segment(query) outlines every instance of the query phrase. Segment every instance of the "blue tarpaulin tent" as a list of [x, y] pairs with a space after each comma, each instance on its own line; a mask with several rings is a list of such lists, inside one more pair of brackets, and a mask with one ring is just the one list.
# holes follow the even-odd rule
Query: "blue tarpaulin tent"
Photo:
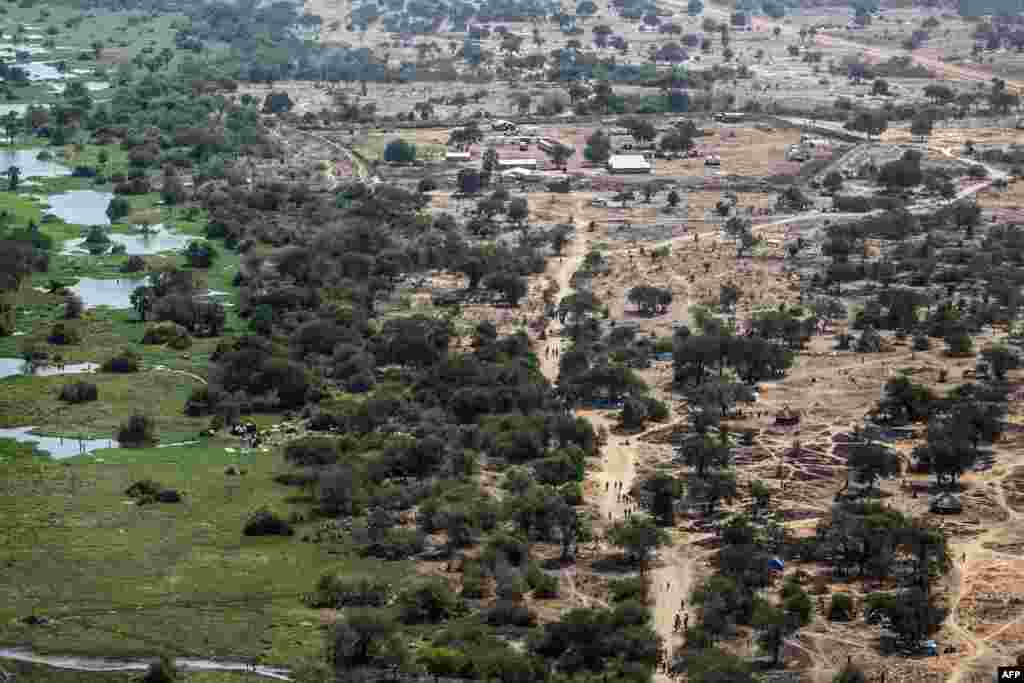
[[777, 571], [782, 571], [784, 568], [784, 563], [781, 559], [776, 557], [771, 559], [768, 564], [770, 569]]

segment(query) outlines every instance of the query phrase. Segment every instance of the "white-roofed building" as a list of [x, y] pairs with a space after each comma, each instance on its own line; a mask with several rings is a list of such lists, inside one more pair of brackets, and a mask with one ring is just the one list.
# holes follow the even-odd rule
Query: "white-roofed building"
[[650, 173], [652, 169], [651, 165], [643, 155], [630, 155], [614, 155], [610, 157], [607, 166], [610, 173]]

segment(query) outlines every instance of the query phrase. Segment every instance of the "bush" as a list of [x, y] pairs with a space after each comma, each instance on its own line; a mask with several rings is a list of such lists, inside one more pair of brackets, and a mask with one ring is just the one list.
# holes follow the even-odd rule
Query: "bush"
[[323, 466], [336, 463], [339, 458], [338, 440], [325, 437], [304, 437], [290, 442], [285, 449], [284, 457], [286, 461], [299, 466]]
[[150, 664], [145, 675], [142, 679], [143, 683], [174, 683], [178, 677], [178, 672], [172, 660], [165, 656]]
[[82, 340], [80, 334], [76, 328], [61, 322], [57, 322], [52, 327], [47, 339], [49, 343], [56, 345], [70, 345], [79, 343]]
[[76, 293], [69, 293], [65, 296], [64, 315], [64, 319], [77, 319], [81, 317], [84, 307], [82, 299]]
[[926, 335], [921, 334], [914, 337], [912, 347], [914, 351], [928, 351], [931, 347], [931, 343], [929, 337]]
[[96, 385], [91, 383], [79, 381], [62, 386], [59, 399], [71, 403], [80, 403], [94, 401], [98, 399], [98, 390]]
[[609, 585], [609, 590], [612, 602], [617, 603], [631, 601], [644, 602], [645, 588], [643, 577], [630, 577], [617, 580], [612, 580]]
[[137, 413], [129, 417], [127, 421], [122, 423], [117, 433], [117, 441], [123, 446], [139, 446], [152, 444], [157, 441], [155, 434], [155, 424], [152, 417]]
[[320, 577], [314, 593], [306, 597], [304, 601], [311, 608], [375, 607], [383, 607], [387, 605], [392, 595], [392, 586], [383, 579], [363, 577], [344, 577], [329, 571]]
[[417, 586], [411, 587], [402, 592], [397, 599], [397, 605], [399, 609], [399, 619], [407, 625], [426, 624], [434, 624], [439, 623], [459, 614], [462, 610], [462, 606], [456, 595], [452, 591], [446, 582], [440, 579], [435, 579], [424, 582]]
[[180, 350], [189, 348], [193, 342], [187, 331], [183, 326], [169, 321], [165, 321], [148, 326], [143, 336], [142, 343], [148, 345], [166, 345], [173, 349]]
[[125, 495], [133, 498], [154, 497], [163, 489], [162, 485], [155, 481], [150, 479], [144, 479], [135, 482], [124, 491]]
[[124, 273], [133, 273], [140, 272], [146, 269], [146, 262], [140, 255], [133, 255], [128, 257], [124, 264], [120, 267], [120, 271]]
[[203, 269], [211, 267], [219, 254], [213, 245], [207, 242], [192, 241], [188, 245], [184, 251], [184, 255], [190, 267]]
[[289, 523], [265, 507], [257, 510], [252, 513], [246, 522], [243, 531], [244, 535], [249, 536], [279, 535], [286, 536], [294, 535], [294, 531]]
[[109, 359], [102, 364], [101, 368], [103, 372], [120, 373], [129, 373], [138, 372], [140, 363], [139, 355], [129, 349], [125, 349], [120, 354]]
[[854, 610], [854, 603], [852, 598], [849, 594], [843, 593], [837, 593], [832, 596], [828, 611], [828, 619], [834, 621], [849, 621], [853, 618]]
[[499, 600], [486, 614], [485, 618], [487, 623], [493, 626], [512, 626], [524, 628], [533, 626], [536, 621], [536, 615], [525, 605], [505, 600]]
[[373, 542], [361, 548], [361, 552], [364, 556], [393, 561], [404, 560], [423, 552], [426, 544], [424, 535], [416, 529], [398, 528], [391, 528], [385, 532], [383, 538]]
[[110, 200], [106, 210], [106, 214], [112, 223], [116, 223], [128, 215], [131, 209], [129, 201], [123, 197], [116, 196]]
[[550, 599], [557, 598], [559, 594], [559, 580], [558, 576], [540, 572], [534, 576], [529, 576], [529, 584], [533, 592], [534, 597], [540, 599]]
[[[212, 410], [214, 403], [208, 385], [194, 387], [184, 407], [185, 414], [189, 416], [196, 417], [206, 414]], [[214, 418], [221, 417], [221, 427], [215, 429], [217, 432], [223, 425], [223, 418], [219, 415]], [[210, 428], [215, 428], [212, 424]]]

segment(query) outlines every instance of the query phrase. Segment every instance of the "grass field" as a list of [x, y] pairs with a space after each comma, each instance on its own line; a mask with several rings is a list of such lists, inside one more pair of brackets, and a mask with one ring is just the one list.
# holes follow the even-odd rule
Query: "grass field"
[[[141, 672], [77, 672], [29, 663], [0, 659], [0, 669], [15, 676], [16, 683], [138, 683]], [[253, 675], [234, 672], [195, 672], [189, 673], [179, 672], [178, 683], [254, 683], [267, 681]]]
[[[95, 373], [87, 377], [11, 377], [0, 379], [0, 427], [34, 425], [47, 432], [58, 434], [87, 434], [109, 439], [124, 418], [137, 409], [156, 418], [159, 435], [164, 443], [190, 439], [207, 426], [208, 418], [188, 418], [181, 412], [191, 390], [200, 383], [185, 376], [158, 371], [150, 371], [140, 374]], [[98, 386], [99, 400], [80, 404], [67, 404], [58, 399], [60, 387], [76, 379], [84, 379]]]
[[[328, 552], [325, 547], [300, 541], [301, 527], [294, 537], [247, 538], [240, 531], [250, 511], [264, 504], [285, 513], [303, 506], [285, 501], [296, 492], [270, 480], [281, 461], [277, 454], [257, 453], [247, 464], [247, 476], [226, 477], [224, 468], [239, 458], [218, 446], [107, 450], [96, 452], [103, 464], [89, 456], [58, 462], [33, 456], [27, 448], [0, 440], [0, 546], [5, 548], [5, 567], [0, 576], [0, 642], [24, 644], [43, 651], [127, 657], [148, 656], [164, 651], [172, 654], [232, 658], [256, 656], [266, 662], [288, 666], [315, 655], [321, 647], [319, 612], [302, 607], [299, 599], [326, 569], [400, 579], [410, 571], [403, 563], [386, 564]], [[184, 492], [183, 503], [138, 507], [122, 493], [134, 481], [147, 477]], [[28, 627], [17, 620], [34, 612], [54, 620], [45, 627]]]

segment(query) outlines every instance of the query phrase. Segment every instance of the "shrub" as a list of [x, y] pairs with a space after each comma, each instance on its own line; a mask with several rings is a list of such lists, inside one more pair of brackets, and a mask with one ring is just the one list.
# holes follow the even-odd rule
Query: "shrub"
[[188, 245], [184, 251], [184, 255], [189, 265], [194, 268], [209, 268], [217, 258], [219, 254], [213, 245], [207, 242], [192, 241]]
[[392, 586], [382, 579], [365, 577], [343, 577], [329, 571], [321, 576], [313, 594], [306, 596], [305, 602], [310, 608], [373, 607], [383, 607], [387, 605], [392, 595]]
[[322, 466], [336, 463], [339, 458], [338, 441], [332, 438], [320, 437], [304, 437], [293, 441], [288, 444], [284, 454], [285, 460], [296, 465], [305, 466]]
[[612, 601], [616, 603], [630, 601], [644, 602], [645, 588], [643, 577], [630, 577], [617, 580], [612, 580], [609, 585], [609, 589]]
[[486, 622], [493, 626], [514, 626], [524, 628], [533, 626], [536, 621], [536, 615], [525, 605], [506, 600], [499, 600], [486, 614]]
[[155, 481], [150, 479], [144, 479], [135, 482], [124, 491], [125, 495], [134, 498], [140, 498], [148, 496], [154, 497], [163, 489], [162, 485]]
[[84, 307], [82, 299], [76, 293], [69, 293], [65, 296], [64, 315], [64, 319], [77, 319], [81, 317]]
[[127, 421], [122, 423], [117, 433], [117, 441], [123, 446], [141, 446], [155, 443], [157, 439], [155, 435], [155, 424], [152, 418], [143, 414], [137, 413], [129, 417]]
[[120, 271], [126, 273], [133, 273], [140, 272], [146, 269], [146, 262], [140, 255], [133, 255], [128, 257], [124, 264], [120, 267]]
[[120, 373], [129, 373], [138, 372], [140, 361], [139, 356], [134, 352], [129, 349], [125, 349], [120, 354], [109, 359], [102, 364], [101, 368], [103, 372]]
[[286, 536], [294, 535], [294, 531], [289, 523], [267, 508], [264, 507], [257, 510], [252, 513], [246, 522], [243, 531], [244, 535], [249, 536], [279, 535]]
[[529, 584], [533, 592], [534, 597], [540, 599], [548, 599], [557, 598], [559, 594], [559, 581], [558, 576], [539, 572], [538, 575], [529, 577]]
[[174, 683], [178, 677], [178, 672], [172, 660], [163, 655], [160, 659], [150, 664], [145, 675], [142, 679], [143, 683]]
[[143, 336], [142, 343], [148, 345], [166, 345], [173, 349], [180, 350], [190, 348], [192, 341], [187, 330], [182, 326], [173, 322], [165, 321], [148, 326]]
[[129, 214], [131, 207], [129, 201], [123, 197], [116, 196], [110, 200], [106, 210], [106, 214], [112, 223], [118, 222]]
[[51, 344], [58, 345], [68, 345], [80, 343], [81, 339], [78, 330], [74, 327], [61, 322], [57, 322], [52, 327], [49, 335], [47, 339]]
[[912, 347], [914, 351], [926, 351], [930, 349], [931, 345], [930, 338], [926, 335], [921, 334], [914, 337]]
[[457, 615], [462, 611], [462, 605], [445, 581], [438, 579], [423, 582], [419, 585], [407, 589], [400, 594], [397, 599], [400, 620], [407, 625], [423, 624], [428, 623], [435, 624]]
[[79, 381], [62, 386], [60, 394], [60, 400], [70, 403], [80, 403], [98, 400], [98, 390], [96, 385], [91, 383]]
[[828, 619], [834, 621], [848, 621], [852, 619], [854, 612], [854, 605], [852, 597], [848, 594], [844, 593], [837, 593], [832, 596], [828, 611]]
[[425, 536], [419, 531], [415, 529], [399, 528], [391, 528], [384, 533], [383, 538], [368, 544], [361, 549], [362, 554], [369, 557], [393, 561], [404, 560], [423, 552], [426, 544]]
[[[211, 393], [208, 386], [204, 385], [193, 389], [184, 407], [185, 414], [189, 416], [196, 417], [206, 414], [212, 409], [214, 403], [211, 397]], [[220, 415], [214, 417], [221, 417], [221, 427], [216, 429], [217, 432], [223, 425], [223, 419]], [[212, 424], [210, 428], [214, 428]]]

